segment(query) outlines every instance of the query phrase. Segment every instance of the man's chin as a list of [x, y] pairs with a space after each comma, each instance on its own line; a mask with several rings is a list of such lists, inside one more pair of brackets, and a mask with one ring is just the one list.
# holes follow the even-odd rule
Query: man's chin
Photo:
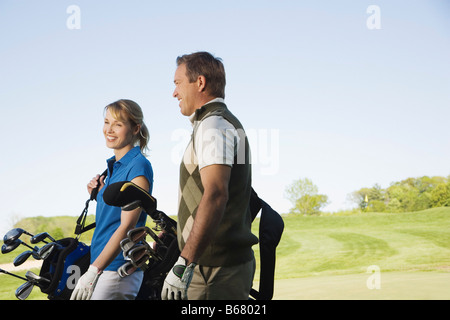
[[193, 112], [189, 112], [186, 110], [184, 110], [180, 108], [180, 113], [185, 116], [189, 117], [193, 115], [195, 111]]

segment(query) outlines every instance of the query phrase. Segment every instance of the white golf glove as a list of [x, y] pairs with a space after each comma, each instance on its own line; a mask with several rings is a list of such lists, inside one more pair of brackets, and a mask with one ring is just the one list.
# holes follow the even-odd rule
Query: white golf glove
[[161, 295], [162, 300], [187, 300], [187, 291], [190, 283], [192, 279], [194, 270], [196, 263], [190, 263], [189, 266], [186, 266], [186, 260], [180, 256], [174, 266], [169, 272], [164, 282], [164, 283]]
[[81, 276], [76, 285], [73, 291], [70, 300], [90, 300], [91, 297], [99, 277], [103, 271], [99, 271], [97, 267], [90, 265], [87, 271]]

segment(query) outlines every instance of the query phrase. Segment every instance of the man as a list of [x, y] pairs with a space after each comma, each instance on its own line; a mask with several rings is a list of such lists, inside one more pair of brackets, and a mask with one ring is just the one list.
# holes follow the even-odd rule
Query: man
[[177, 57], [177, 67], [174, 78], [175, 88], [173, 96], [178, 99], [181, 113], [189, 118], [193, 126], [192, 138], [184, 154], [180, 169], [180, 193], [178, 217], [178, 241], [181, 252], [180, 258], [166, 278], [162, 293], [162, 299], [207, 299], [214, 300], [225, 299], [229, 300], [248, 299], [255, 270], [255, 260], [251, 247], [259, 241], [250, 231], [251, 219], [249, 204], [251, 189], [251, 176], [250, 153], [247, 137], [239, 120], [229, 111], [224, 103], [225, 73], [222, 61], [205, 51]]

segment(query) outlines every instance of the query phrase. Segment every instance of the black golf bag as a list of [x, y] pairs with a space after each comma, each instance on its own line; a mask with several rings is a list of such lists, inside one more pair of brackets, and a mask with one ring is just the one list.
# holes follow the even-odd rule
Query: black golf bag
[[[124, 181], [111, 184], [104, 191], [103, 198], [106, 204], [120, 207], [124, 210], [132, 210], [139, 207], [151, 217], [156, 226], [154, 230], [162, 232], [158, 239], [153, 239], [159, 243], [154, 250], [149, 249], [149, 258], [144, 264], [140, 264], [140, 268], [144, 271], [144, 278], [138, 294], [135, 300], [160, 300], [162, 289], [166, 276], [177, 260], [180, 254], [177, 239], [177, 225], [176, 221], [167, 216], [164, 212], [157, 210], [157, 200], [150, 195], [150, 194], [133, 183], [128, 181]], [[150, 236], [156, 237], [155, 233]]]
[[274, 286], [274, 278], [276, 258], [276, 248], [280, 241], [284, 228], [284, 223], [280, 215], [265, 202], [259, 198], [255, 191], [252, 189], [250, 204], [250, 208], [252, 215], [252, 221], [255, 219], [259, 211], [261, 211], [259, 229], [260, 266], [260, 281], [258, 291], [252, 288], [250, 294], [250, 296], [257, 300], [271, 300], [273, 296]]
[[137, 296], [136, 295], [136, 300], [161, 300], [161, 293], [165, 278], [170, 270], [176, 262], [180, 254], [176, 234], [170, 233], [165, 233], [161, 239], [165, 243], [166, 247], [157, 247], [156, 252], [163, 258], [160, 260], [149, 259], [148, 267], [144, 272], [144, 278], [141, 287]]

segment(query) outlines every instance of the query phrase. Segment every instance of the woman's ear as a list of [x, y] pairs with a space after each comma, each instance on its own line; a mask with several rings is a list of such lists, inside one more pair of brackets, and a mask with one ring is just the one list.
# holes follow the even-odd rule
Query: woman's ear
[[141, 125], [139, 124], [137, 124], [134, 129], [133, 134], [134, 135], [138, 135], [141, 129]]

